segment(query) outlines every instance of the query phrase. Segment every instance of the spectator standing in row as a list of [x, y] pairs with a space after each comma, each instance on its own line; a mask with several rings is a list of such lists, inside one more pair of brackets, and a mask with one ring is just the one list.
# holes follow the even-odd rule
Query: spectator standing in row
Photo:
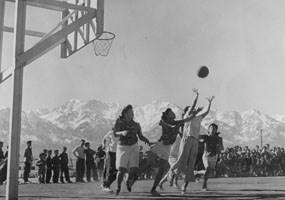
[[104, 166], [104, 162], [106, 155], [105, 150], [104, 152], [101, 144], [97, 149], [96, 155], [96, 159], [95, 159], [97, 164], [97, 168], [98, 178], [100, 181], [102, 178], [103, 170]]
[[27, 147], [25, 148], [24, 157], [24, 173], [23, 175], [24, 183], [31, 183], [31, 181], [29, 181], [29, 175], [31, 170], [31, 166], [33, 161], [32, 144], [32, 141], [27, 141]]
[[59, 151], [58, 150], [54, 150], [54, 157], [52, 158], [53, 174], [53, 183], [58, 183], [59, 176], [60, 164], [60, 159], [58, 155]]
[[66, 147], [63, 147], [63, 151], [62, 152], [59, 156], [60, 160], [61, 171], [60, 175], [60, 179], [61, 183], [64, 183], [64, 181], [63, 174], [65, 178], [65, 180], [69, 183], [73, 183], [70, 180], [68, 165], [68, 154], [66, 153], [67, 149]]
[[46, 158], [48, 154], [48, 150], [47, 149], [43, 149], [43, 154], [44, 152], [45, 158]]
[[4, 155], [3, 149], [2, 149], [4, 144], [1, 140], [0, 145], [0, 184], [1, 186], [6, 179], [7, 177], [7, 166], [8, 150]]
[[87, 142], [85, 144], [86, 149], [84, 151], [86, 158], [86, 176], [87, 182], [91, 182], [91, 172], [93, 176], [93, 181], [97, 181], [97, 174], [94, 158], [95, 153], [96, 155], [96, 151], [95, 151], [90, 148], [90, 144], [91, 143]]
[[74, 156], [77, 158], [76, 163], [76, 182], [84, 182], [83, 178], [85, 170], [85, 165], [84, 152], [85, 148], [84, 150], [85, 141], [83, 138], [81, 141], [81, 144], [74, 149], [73, 152]]
[[45, 180], [46, 168], [46, 164], [45, 155], [44, 153], [40, 153], [39, 157], [41, 158], [37, 161], [36, 165], [38, 168], [38, 183], [41, 184], [45, 184]]
[[47, 152], [46, 163], [46, 169], [47, 167], [46, 176], [46, 182], [47, 184], [50, 183], [51, 178], [52, 174], [52, 160], [51, 156], [52, 154], [52, 150], [50, 150]]
[[3, 162], [4, 164], [5, 155], [4, 157], [3, 146], [4, 144], [1, 140], [0, 143], [0, 166]]

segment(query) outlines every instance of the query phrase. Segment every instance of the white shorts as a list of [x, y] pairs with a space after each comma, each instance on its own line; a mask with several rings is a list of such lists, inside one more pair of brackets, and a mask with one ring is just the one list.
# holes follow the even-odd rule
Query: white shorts
[[138, 144], [135, 144], [130, 146], [126, 145], [119, 145], [117, 146], [116, 157], [116, 167], [118, 170], [121, 166], [121, 168], [126, 168], [128, 169], [134, 167], [139, 167], [139, 148]]
[[163, 159], [168, 160], [169, 158], [170, 153], [171, 145], [164, 145], [162, 141], [158, 142], [157, 142], [150, 148], [150, 152], [151, 151], [157, 155], [158, 157]]
[[217, 159], [217, 155], [213, 156], [209, 156], [205, 151], [202, 158], [205, 169], [208, 167], [213, 168], [211, 169], [215, 169], [216, 167]]

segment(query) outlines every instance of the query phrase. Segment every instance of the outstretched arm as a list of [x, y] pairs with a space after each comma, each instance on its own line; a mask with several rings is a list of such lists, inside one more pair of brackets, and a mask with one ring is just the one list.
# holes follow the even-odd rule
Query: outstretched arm
[[201, 114], [202, 118], [205, 118], [209, 113], [211, 106], [212, 100], [216, 97], [213, 96], [209, 98], [206, 99], [209, 101], [209, 102], [207, 110], [205, 113]]
[[194, 87], [193, 92], [196, 93], [196, 96], [191, 107], [189, 114], [193, 114], [192, 113], [195, 108], [196, 107], [199, 95], [198, 90], [195, 88]]
[[165, 126], [171, 128], [175, 128], [176, 126], [180, 126], [181, 124], [182, 122], [183, 124], [182, 120], [180, 124], [180, 120], [172, 122], [174, 123], [172, 124], [170, 124], [161, 119], [159, 123], [160, 126]]
[[151, 144], [147, 138], [142, 134], [142, 131], [140, 125], [138, 125], [137, 136], [138, 134], [139, 139], [149, 145], [151, 145]]

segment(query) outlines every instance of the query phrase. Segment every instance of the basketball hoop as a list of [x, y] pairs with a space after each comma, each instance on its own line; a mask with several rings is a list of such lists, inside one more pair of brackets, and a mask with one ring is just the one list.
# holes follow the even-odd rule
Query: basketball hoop
[[113, 39], [115, 38], [115, 34], [110, 32], [104, 32], [98, 36], [93, 42], [93, 46], [95, 55], [98, 56], [107, 56], [109, 52], [112, 45]]

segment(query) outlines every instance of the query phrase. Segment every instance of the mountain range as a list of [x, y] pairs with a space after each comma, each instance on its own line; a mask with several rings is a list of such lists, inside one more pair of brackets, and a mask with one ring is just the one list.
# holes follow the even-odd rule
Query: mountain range
[[[79, 144], [80, 139], [84, 138], [89, 141], [94, 149], [100, 144], [104, 135], [111, 129], [114, 124], [115, 119], [119, 116], [123, 106], [116, 103], [107, 103], [96, 100], [84, 101], [73, 99], [54, 109], [40, 109], [32, 111], [22, 111], [21, 152], [24, 149], [26, 140], [32, 140], [33, 144], [34, 152], [38, 153], [43, 149], [60, 149], [65, 145], [70, 152], [75, 146]], [[243, 112], [211, 110], [208, 116], [203, 120], [202, 125], [201, 134], [206, 133], [208, 124], [213, 123], [218, 124], [220, 134], [224, 139], [224, 146], [229, 147], [238, 145], [243, 146], [247, 145], [253, 147], [260, 144], [261, 129], [262, 130], [263, 144], [269, 143], [273, 146], [284, 146], [285, 136], [285, 115], [268, 115], [254, 109]], [[173, 103], [158, 101], [157, 100], [143, 106], [133, 105], [135, 114], [135, 120], [141, 124], [144, 135], [152, 141], [157, 140], [161, 134], [161, 129], [158, 123], [161, 117], [162, 112], [171, 107], [179, 120], [184, 109]], [[10, 112], [8, 107], [0, 107], [0, 137], [6, 144], [8, 140], [9, 118]]]

